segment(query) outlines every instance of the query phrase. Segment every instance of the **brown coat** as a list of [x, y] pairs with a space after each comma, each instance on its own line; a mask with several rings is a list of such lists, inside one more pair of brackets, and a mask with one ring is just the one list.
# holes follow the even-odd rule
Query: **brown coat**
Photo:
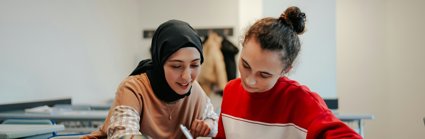
[[221, 43], [223, 39], [222, 37], [215, 33], [210, 33], [208, 37], [208, 38], [204, 44], [204, 47], [203, 51], [205, 60], [201, 68], [201, 72], [198, 78], [198, 82], [208, 95], [212, 92], [213, 92], [214, 87], [223, 90], [227, 82], [227, 78], [224, 60], [223, 55], [220, 49], [221, 47]]

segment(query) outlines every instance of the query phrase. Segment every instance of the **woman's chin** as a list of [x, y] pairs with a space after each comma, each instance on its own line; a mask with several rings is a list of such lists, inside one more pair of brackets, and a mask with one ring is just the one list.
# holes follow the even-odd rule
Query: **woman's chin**
[[180, 95], [184, 95], [188, 93], [186, 92], [189, 92], [190, 88], [190, 87], [186, 89], [178, 89], [180, 90], [175, 92]]
[[249, 87], [243, 84], [242, 85], [245, 91], [249, 92], [250, 93], [255, 93], [256, 91], [256, 89], [252, 88]]

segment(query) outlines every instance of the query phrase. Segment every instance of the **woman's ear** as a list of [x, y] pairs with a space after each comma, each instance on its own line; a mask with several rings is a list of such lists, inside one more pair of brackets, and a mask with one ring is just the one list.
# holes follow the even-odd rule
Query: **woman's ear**
[[289, 72], [292, 68], [292, 66], [289, 66], [285, 69], [284, 70], [281, 74], [281, 76], [283, 76]]

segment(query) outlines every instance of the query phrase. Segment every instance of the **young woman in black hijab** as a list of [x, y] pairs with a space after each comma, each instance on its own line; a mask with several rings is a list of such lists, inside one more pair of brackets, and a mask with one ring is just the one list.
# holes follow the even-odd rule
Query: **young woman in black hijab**
[[128, 78], [121, 83], [117, 91], [115, 99], [103, 126], [97, 131], [92, 132], [87, 138], [100, 138], [104, 137], [113, 138], [118, 138], [130, 135], [143, 135], [155, 138], [183, 138], [183, 133], [180, 129], [180, 124], [190, 128], [190, 132], [194, 137], [201, 136], [214, 136], [217, 132], [217, 116], [209, 99], [196, 81], [203, 60], [202, 45], [200, 38], [191, 26], [185, 22], [177, 20], [170, 20], [160, 25], [157, 29], [152, 39], [151, 59], [141, 61], [137, 67]]

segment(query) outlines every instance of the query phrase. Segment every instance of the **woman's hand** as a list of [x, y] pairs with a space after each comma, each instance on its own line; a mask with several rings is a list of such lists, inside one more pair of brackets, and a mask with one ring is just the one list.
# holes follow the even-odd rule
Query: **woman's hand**
[[192, 123], [190, 129], [190, 131], [193, 137], [195, 138], [201, 136], [203, 136], [204, 137], [208, 135], [211, 130], [207, 122], [202, 120], [195, 119]]

